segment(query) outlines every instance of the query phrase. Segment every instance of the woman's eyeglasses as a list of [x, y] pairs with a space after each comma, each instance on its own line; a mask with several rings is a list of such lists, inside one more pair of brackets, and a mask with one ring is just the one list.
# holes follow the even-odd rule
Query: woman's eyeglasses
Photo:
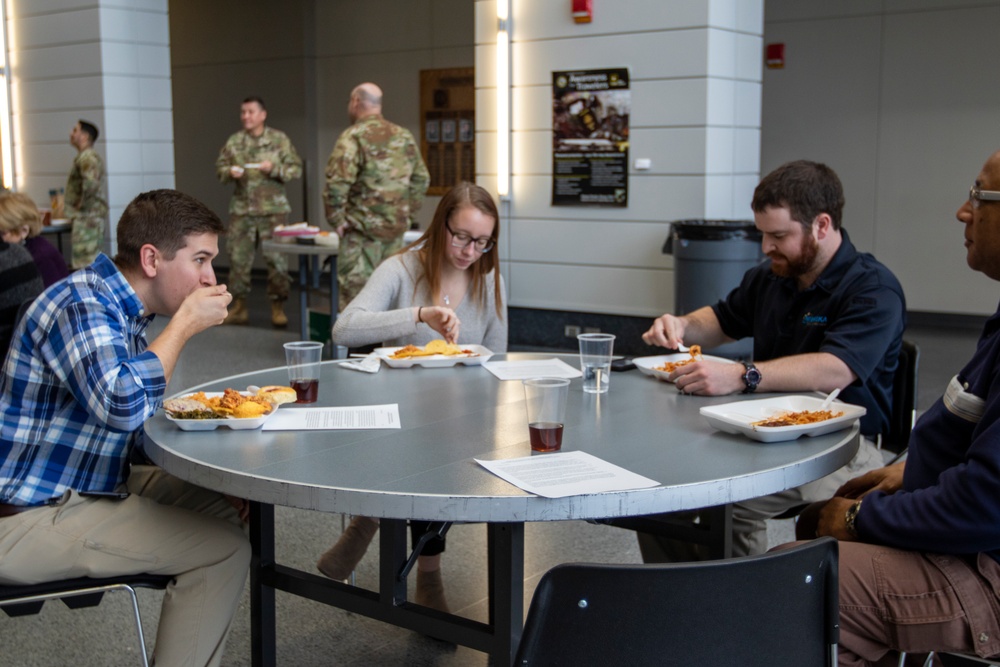
[[471, 243], [477, 252], [482, 253], [489, 252], [494, 246], [496, 241], [491, 237], [481, 237], [475, 238], [463, 232], [454, 232], [450, 227], [446, 221], [445, 226], [452, 237], [451, 246], [466, 249]]

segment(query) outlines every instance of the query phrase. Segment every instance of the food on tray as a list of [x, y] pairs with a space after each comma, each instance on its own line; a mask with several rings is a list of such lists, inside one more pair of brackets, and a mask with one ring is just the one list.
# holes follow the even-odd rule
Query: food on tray
[[296, 402], [297, 398], [295, 390], [289, 386], [272, 386], [264, 386], [257, 391], [257, 396], [265, 398], [270, 402], [276, 405], [287, 403]]
[[169, 399], [164, 402], [164, 409], [173, 419], [254, 419], [270, 414], [279, 404], [296, 401], [296, 392], [290, 387], [271, 386], [262, 388], [254, 395], [240, 392], [234, 389], [227, 388], [221, 395], [209, 396], [204, 392], [198, 392], [184, 397]]
[[806, 410], [798, 412], [787, 412], [781, 415], [750, 423], [752, 427], [782, 427], [816, 423], [839, 417], [843, 415], [843, 411], [835, 412], [828, 410], [817, 410], [815, 411]]
[[683, 360], [675, 362], [666, 362], [660, 366], [655, 367], [655, 370], [663, 371], [668, 373], [672, 372], [677, 368], [692, 363], [701, 359], [702, 357], [700, 345], [692, 345], [689, 349], [690, 359]]
[[320, 228], [304, 222], [288, 225], [278, 225], [272, 232], [272, 236], [276, 241], [285, 242], [294, 242], [298, 239], [314, 238], [320, 233]]
[[462, 348], [455, 344], [448, 343], [442, 339], [437, 339], [430, 342], [422, 348], [418, 346], [410, 345], [405, 346], [388, 356], [393, 359], [406, 359], [418, 357], [438, 355], [451, 356], [457, 356], [461, 355], [470, 356], [479, 356], [471, 350]]
[[204, 403], [198, 400], [189, 397], [169, 399], [164, 402], [164, 408], [174, 419], [215, 419], [216, 415], [214, 411]]

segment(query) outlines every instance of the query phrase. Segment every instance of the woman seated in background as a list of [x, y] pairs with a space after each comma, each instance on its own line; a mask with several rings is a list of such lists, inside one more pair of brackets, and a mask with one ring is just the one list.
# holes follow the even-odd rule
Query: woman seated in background
[[[470, 183], [461, 183], [450, 190], [440, 201], [429, 227], [418, 240], [382, 263], [372, 275], [364, 288], [339, 316], [332, 331], [333, 343], [356, 347], [381, 342], [388, 346], [423, 345], [439, 337], [460, 345], [482, 345], [496, 353], [506, 353], [508, 330], [505, 293], [496, 246], [499, 235], [499, 217], [496, 205], [487, 190]], [[378, 519], [356, 516], [338, 541], [320, 557], [316, 567], [326, 576], [339, 580], [347, 578], [366, 551], [378, 527]], [[444, 538], [435, 538], [426, 544], [418, 558], [415, 603], [448, 612], [440, 571], [440, 559], [445, 547]], [[428, 522], [410, 521], [413, 547], [430, 526]]]
[[7, 243], [24, 245], [32, 257], [46, 287], [68, 275], [67, 263], [64, 257], [48, 240], [41, 236], [42, 224], [41, 215], [34, 201], [23, 193], [5, 193], [0, 196], [0, 238]]

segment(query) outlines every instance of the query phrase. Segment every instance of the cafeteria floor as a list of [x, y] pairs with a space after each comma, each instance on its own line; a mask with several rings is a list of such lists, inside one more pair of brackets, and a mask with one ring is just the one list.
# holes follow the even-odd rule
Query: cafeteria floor
[[[489, 665], [487, 655], [462, 647], [456, 647], [337, 609], [277, 593], [278, 663], [300, 667], [337, 665], [464, 666]], [[48, 603], [38, 616], [11, 619], [0, 613], [1, 665], [134, 665], [134, 638], [127, 601], [119, 594], [110, 594], [99, 608], [70, 611], [59, 603]], [[168, 390], [176, 391], [213, 378], [284, 364], [281, 343], [298, 339], [298, 315], [294, 300], [289, 302], [290, 327], [284, 331], [271, 328], [262, 286], [257, 284], [251, 298], [250, 327], [219, 327], [201, 334], [188, 345]], [[641, 561], [634, 536], [625, 530], [579, 522], [529, 523], [526, 528], [525, 573], [525, 611], [541, 574], [558, 563], [572, 561], [635, 563]], [[452, 610], [478, 620], [486, 621], [486, 533], [484, 525], [454, 525], [442, 565], [447, 594]], [[926, 409], [943, 391], [948, 380], [974, 352], [977, 330], [911, 326], [906, 335], [921, 347], [919, 409]], [[276, 508], [278, 560], [312, 572], [317, 556], [340, 535], [341, 516], [284, 508]], [[246, 593], [237, 613], [222, 664], [227, 666], [250, 665], [249, 597]], [[139, 591], [148, 644], [153, 642], [162, 592]], [[377, 550], [374, 542], [369, 555], [358, 565], [357, 580], [363, 586], [375, 586]], [[792, 536], [791, 521], [774, 522], [768, 536], [774, 544], [790, 540]], [[151, 326], [151, 339], [162, 327], [162, 321]]]

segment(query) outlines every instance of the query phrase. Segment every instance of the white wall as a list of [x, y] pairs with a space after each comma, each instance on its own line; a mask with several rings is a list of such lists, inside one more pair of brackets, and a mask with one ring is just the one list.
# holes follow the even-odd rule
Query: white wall
[[[323, 171], [336, 139], [349, 123], [346, 108], [351, 89], [363, 81], [372, 81], [384, 88], [384, 115], [419, 136], [419, 70], [474, 65], [471, 0], [288, 0], [278, 3], [261, 0], [169, 0], [174, 41], [173, 78], [177, 132], [178, 187], [202, 199], [225, 218], [232, 187], [223, 186], [214, 176], [214, 161], [227, 136], [239, 129], [239, 102], [250, 94], [262, 95], [268, 106], [268, 123], [286, 132], [307, 164], [308, 202], [303, 201], [302, 181], [292, 181], [287, 188], [295, 218], [325, 225], [322, 203]], [[420, 214], [422, 221], [430, 218], [439, 198], [428, 197]]]
[[[513, 0], [511, 11], [512, 75], [512, 170], [510, 222], [501, 246], [512, 306], [654, 317], [673, 309], [673, 259], [660, 253], [672, 220], [695, 218], [749, 219], [749, 201], [758, 179], [759, 159], [762, 1], [746, 0], [619, 0], [612, 5], [596, 3], [592, 24], [574, 24], [568, 3]], [[632, 96], [630, 159], [651, 158], [651, 171], [630, 170], [628, 208], [554, 207], [550, 205], [552, 166], [551, 71], [629, 67]], [[495, 190], [495, 1], [476, 1], [477, 170], [480, 183]]]
[[141, 191], [174, 185], [173, 132], [167, 0], [6, 0], [12, 85], [16, 187], [34, 198], [42, 206], [48, 206], [48, 189], [63, 187], [76, 150], [69, 144], [69, 131], [80, 117], [95, 123], [102, 131], [95, 148], [106, 160], [111, 227], [108, 234], [113, 238], [115, 224], [126, 204]]
[[965, 314], [990, 314], [996, 309], [998, 291], [994, 282], [967, 268], [961, 227], [954, 218], [984, 160], [1000, 146], [1000, 87], [994, 85], [992, 73], [997, 67], [996, 36], [1000, 31], [1000, 3], [996, 0], [885, 0], [881, 3], [860, 1], [833, 3], [822, 0], [766, 0], [764, 43], [786, 43], [786, 68], [764, 71], [762, 173], [790, 159], [805, 158], [826, 162], [840, 173], [846, 192], [845, 225], [858, 247], [872, 252], [895, 272], [903, 285], [909, 310]]
[[[339, 134], [348, 126], [347, 105], [351, 90], [360, 83], [372, 80], [384, 90], [383, 115], [389, 120], [409, 129], [419, 141], [421, 126], [419, 103], [420, 95], [419, 70], [474, 66], [472, 0], [365, 0], [318, 0], [315, 19], [317, 140], [321, 158], [320, 173], [315, 174], [316, 188], [321, 191], [323, 183], [322, 170]], [[440, 197], [427, 197], [418, 217], [423, 228], [432, 216]]]

